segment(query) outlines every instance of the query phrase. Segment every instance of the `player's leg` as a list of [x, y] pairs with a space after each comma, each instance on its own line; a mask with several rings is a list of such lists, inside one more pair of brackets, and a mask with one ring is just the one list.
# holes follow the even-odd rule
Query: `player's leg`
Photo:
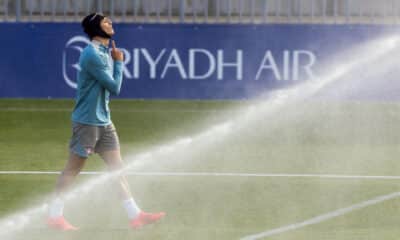
[[117, 150], [108, 151], [100, 153], [101, 157], [102, 157], [110, 170], [117, 173], [114, 179], [116, 185], [121, 197], [125, 209], [126, 209], [130, 222], [131, 227], [135, 229], [143, 227], [145, 225], [150, 224], [156, 222], [165, 216], [165, 212], [153, 213], [148, 213], [143, 211], [139, 208], [134, 200], [130, 191], [129, 184], [121, 170], [123, 169], [123, 161], [122, 161], [119, 149]]
[[111, 124], [105, 128], [96, 146], [96, 152], [98, 152], [107, 165], [109, 170], [115, 172], [114, 182], [118, 190], [125, 209], [127, 211], [131, 226], [134, 228], [138, 228], [151, 223], [155, 222], [164, 217], [165, 213], [162, 212], [158, 213], [148, 213], [144, 212], [140, 209], [135, 201], [132, 196], [130, 189], [129, 184], [123, 172], [124, 164], [120, 152], [119, 139], [114, 126]]
[[58, 179], [56, 186], [56, 193], [54, 198], [50, 204], [49, 209], [48, 225], [53, 228], [61, 230], [76, 230], [77, 228], [68, 223], [65, 219], [63, 214], [64, 204], [63, 196], [71, 185], [73, 181], [83, 168], [87, 158], [93, 153], [98, 137], [98, 129], [96, 126], [92, 126], [75, 123], [73, 125], [73, 132], [70, 143], [70, 156], [65, 166]]
[[82, 157], [74, 153], [70, 153], [69, 159], [66, 164], [58, 179], [56, 186], [56, 194], [59, 196], [63, 195], [68, 189], [71, 185], [73, 181], [80, 172], [84, 166], [85, 162], [87, 158], [86, 157]]
[[[117, 172], [123, 169], [124, 164], [123, 164], [119, 150], [109, 150], [111, 151], [107, 151], [99, 153], [102, 158], [111, 172]], [[117, 184], [120, 197], [124, 200], [132, 197], [128, 183], [125, 176], [121, 173], [116, 175], [113, 182]]]
[[73, 181], [79, 173], [83, 167], [86, 160], [86, 158], [80, 156], [73, 153], [71, 153], [69, 159], [66, 164], [63, 170], [59, 176], [56, 186], [56, 195], [50, 204], [49, 208], [48, 219], [47, 223], [49, 227], [56, 229], [65, 231], [70, 230], [76, 230], [78, 229], [67, 221], [64, 217], [64, 204], [63, 195], [68, 189], [71, 185]]

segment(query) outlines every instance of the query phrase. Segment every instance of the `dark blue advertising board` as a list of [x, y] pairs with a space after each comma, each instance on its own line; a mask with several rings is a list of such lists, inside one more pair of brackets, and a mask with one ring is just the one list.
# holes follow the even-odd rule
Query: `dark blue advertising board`
[[[251, 98], [265, 92], [291, 85], [314, 78], [323, 62], [338, 52], [377, 36], [396, 31], [395, 27], [367, 25], [287, 25], [283, 24], [261, 25], [149, 24], [144, 25], [115, 23], [115, 39], [117, 46], [123, 50], [125, 54], [123, 86], [119, 97], [141, 99], [242, 99]], [[0, 62], [0, 98], [74, 98], [77, 78], [79, 55], [83, 48], [90, 43], [84, 34], [79, 23], [2, 23], [0, 27], [2, 34], [0, 41], [2, 48]]]

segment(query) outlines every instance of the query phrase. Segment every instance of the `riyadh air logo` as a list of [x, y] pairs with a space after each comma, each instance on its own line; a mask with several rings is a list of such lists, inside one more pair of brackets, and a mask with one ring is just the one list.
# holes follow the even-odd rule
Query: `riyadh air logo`
[[80, 70], [79, 62], [79, 58], [80, 54], [83, 50], [90, 42], [86, 37], [82, 36], [74, 36], [66, 43], [65, 48], [63, 52], [62, 67], [64, 81], [72, 88], [76, 89], [77, 85], [76, 78], [77, 80], [77, 75]]

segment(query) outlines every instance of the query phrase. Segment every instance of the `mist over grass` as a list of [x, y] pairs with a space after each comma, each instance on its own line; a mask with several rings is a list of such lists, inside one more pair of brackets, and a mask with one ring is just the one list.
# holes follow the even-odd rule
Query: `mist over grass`
[[[272, 94], [253, 102], [206, 102], [176, 101], [147, 102], [122, 100], [113, 102], [113, 119], [121, 138], [124, 157], [130, 170], [143, 171], [243, 172], [356, 174], [377, 175], [396, 175], [399, 171], [395, 160], [398, 155], [397, 142], [398, 103], [333, 101], [329, 98], [310, 98], [326, 86], [341, 80], [354, 78], [367, 66], [373, 66], [383, 58], [389, 62], [376, 72], [393, 71], [393, 59], [385, 59], [388, 51], [398, 50], [395, 46], [387, 45], [389, 39], [372, 43], [355, 50], [358, 54], [355, 60], [331, 66], [323, 78]], [[111, 236], [123, 238], [142, 236], [149, 239], [162, 236], [166, 239], [174, 239], [184, 236], [188, 239], [232, 239], [273, 226], [284, 224], [357, 201], [363, 200], [397, 189], [396, 181], [376, 182], [311, 180], [212, 178], [200, 179], [196, 177], [129, 177], [135, 197], [145, 209], [165, 210], [172, 216], [151, 231], [129, 232], [120, 204], [109, 181], [113, 176], [93, 177], [88, 183], [77, 184], [76, 192], [71, 193], [67, 207], [69, 211], [68, 216], [84, 227], [82, 232], [63, 235], [61, 239], [85, 239], [90, 235], [92, 239], [105, 239]], [[70, 131], [70, 101], [0, 100], [0, 123], [5, 130], [0, 137], [2, 152], [1, 170], [60, 170], [65, 162]], [[32, 176], [29, 184], [20, 180], [26, 176], [4, 176], [8, 186], [3, 200], [6, 213], [10, 206], [15, 209], [29, 205], [43, 194], [44, 198], [53, 190], [51, 184], [55, 179], [39, 176]], [[27, 231], [6, 235], [12, 239], [20, 239], [29, 236], [33, 239], [49, 239], [53, 237], [41, 222], [44, 211], [39, 209], [21, 221], [13, 219], [11, 224], [34, 223], [20, 226]], [[87, 170], [101, 169], [103, 165], [98, 158], [88, 160]], [[366, 58], [366, 50], [374, 51], [370, 59]], [[14, 186], [23, 191], [10, 193]]]

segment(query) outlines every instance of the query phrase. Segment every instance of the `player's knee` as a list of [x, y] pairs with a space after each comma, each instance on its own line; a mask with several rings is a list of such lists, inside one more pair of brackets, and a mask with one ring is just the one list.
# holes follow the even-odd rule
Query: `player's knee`
[[123, 165], [118, 163], [114, 164], [110, 164], [109, 166], [109, 170], [112, 171], [119, 171], [123, 169]]
[[81, 169], [65, 169], [62, 171], [62, 175], [70, 177], [74, 177], [79, 174], [80, 170]]

